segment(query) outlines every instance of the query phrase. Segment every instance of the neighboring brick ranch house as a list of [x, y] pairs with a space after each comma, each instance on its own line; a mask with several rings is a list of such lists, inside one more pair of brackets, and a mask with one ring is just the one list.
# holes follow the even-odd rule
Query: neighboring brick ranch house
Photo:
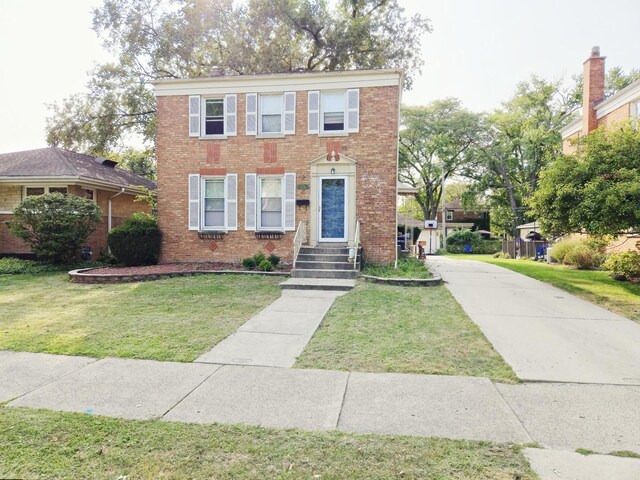
[[[592, 48], [591, 56], [584, 63], [584, 86], [582, 115], [576, 120], [563, 128], [561, 132], [563, 140], [563, 153], [572, 154], [576, 148], [574, 142], [584, 135], [602, 126], [609, 128], [617, 122], [640, 118], [640, 79], [605, 100], [605, 57], [600, 55], [600, 50], [597, 46]], [[608, 251], [617, 251], [640, 250], [640, 235], [635, 234], [624, 237], [619, 237], [610, 244]]]
[[169, 79], [156, 82], [157, 116], [158, 217], [163, 236], [161, 262], [209, 261], [236, 262], [259, 251], [276, 254], [286, 261], [292, 261], [296, 231], [306, 226], [308, 244], [355, 245], [358, 224], [361, 242], [367, 260], [392, 264], [396, 258], [396, 209], [399, 109], [401, 98], [402, 73], [398, 70], [368, 70], [225, 76], [215, 69], [210, 77], [193, 79]]
[[149, 206], [144, 202], [134, 202], [134, 197], [142, 192], [140, 186], [155, 190], [155, 183], [147, 179], [116, 167], [116, 162], [77, 153], [59, 148], [52, 147], [12, 153], [0, 154], [0, 256], [14, 255], [25, 256], [32, 254], [30, 248], [21, 240], [11, 234], [4, 222], [13, 218], [13, 210], [27, 196], [57, 192], [75, 195], [94, 200], [103, 211], [103, 220], [86, 244], [91, 246], [95, 258], [102, 251], [107, 249], [107, 233], [110, 226], [117, 226], [122, 220], [136, 212], [150, 212]]

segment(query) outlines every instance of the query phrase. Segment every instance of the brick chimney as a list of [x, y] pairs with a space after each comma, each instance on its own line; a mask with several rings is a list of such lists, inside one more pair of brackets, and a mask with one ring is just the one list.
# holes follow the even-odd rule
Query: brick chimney
[[605, 57], [600, 55], [600, 47], [594, 46], [591, 51], [591, 55], [584, 63], [583, 90], [583, 124], [582, 133], [586, 134], [597, 128], [597, 121], [595, 107], [604, 100], [605, 64]]
[[224, 69], [218, 66], [212, 66], [208, 75], [210, 77], [217, 77], [224, 76]]

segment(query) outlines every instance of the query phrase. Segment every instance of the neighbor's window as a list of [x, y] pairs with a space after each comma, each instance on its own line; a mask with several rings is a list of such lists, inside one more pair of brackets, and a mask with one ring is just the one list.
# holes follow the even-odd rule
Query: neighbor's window
[[218, 99], [205, 99], [205, 107], [204, 130], [204, 135], [224, 135], [224, 100], [220, 98]]
[[25, 197], [42, 195], [46, 193], [58, 193], [67, 194], [67, 187], [51, 187], [45, 186], [47, 187], [26, 187], [25, 192]]
[[453, 211], [446, 211], [446, 220], [453, 220]]
[[260, 201], [259, 224], [259, 229], [276, 230], [282, 230], [283, 226], [283, 205], [282, 182], [282, 177], [264, 177], [259, 179]]
[[214, 179], [203, 179], [203, 201], [201, 205], [203, 205], [203, 229], [213, 229], [217, 228], [221, 229], [225, 228], [225, 190], [223, 177]]
[[282, 133], [282, 116], [283, 104], [282, 95], [261, 95], [259, 107], [260, 111], [260, 134], [277, 134]]
[[345, 119], [345, 92], [340, 92], [338, 93], [322, 93], [321, 99], [322, 101], [322, 131], [344, 131]]
[[49, 187], [49, 193], [56, 193], [67, 194], [67, 188], [65, 187]]

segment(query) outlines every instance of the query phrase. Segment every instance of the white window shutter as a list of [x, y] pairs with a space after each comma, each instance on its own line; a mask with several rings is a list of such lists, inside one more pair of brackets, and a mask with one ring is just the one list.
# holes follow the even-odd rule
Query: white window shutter
[[296, 92], [284, 92], [284, 126], [283, 130], [284, 134], [295, 134], [295, 125], [296, 119], [295, 115], [296, 107]]
[[245, 174], [245, 230], [256, 230], [256, 183], [257, 181], [256, 174]]
[[200, 126], [201, 122], [200, 115], [200, 110], [201, 106], [200, 101], [200, 96], [197, 95], [193, 96], [189, 96], [189, 137], [200, 137]]
[[285, 173], [284, 178], [284, 223], [285, 231], [295, 231], [295, 220], [296, 198], [295, 199], [296, 191], [296, 173]]
[[226, 136], [233, 136], [237, 135], [237, 94], [232, 94], [230, 95], [226, 95], [224, 99], [225, 132]]
[[226, 176], [225, 201], [226, 201], [225, 210], [227, 214], [227, 230], [237, 230], [237, 174], [229, 174]]
[[257, 124], [258, 102], [258, 98], [257, 94], [253, 93], [247, 93], [246, 96], [246, 135], [257, 135]]
[[189, 174], [188, 179], [189, 194], [188, 217], [188, 230], [199, 230], [200, 208], [200, 174]]
[[308, 134], [319, 134], [320, 110], [320, 91], [308, 91]]
[[347, 132], [359, 132], [359, 89], [351, 89], [347, 91]]

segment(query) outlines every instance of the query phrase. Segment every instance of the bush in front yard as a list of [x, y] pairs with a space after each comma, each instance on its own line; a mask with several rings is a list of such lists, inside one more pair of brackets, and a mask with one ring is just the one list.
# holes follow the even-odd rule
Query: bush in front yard
[[119, 226], [112, 229], [108, 236], [108, 243], [112, 253], [120, 263], [126, 266], [152, 265], [157, 263], [159, 258], [160, 250], [161, 233], [158, 227], [156, 219], [149, 215], [141, 213], [136, 213], [131, 217], [123, 221]]
[[565, 239], [551, 245], [550, 255], [552, 259], [560, 263], [564, 263], [565, 257], [568, 252], [580, 244], [580, 240]]
[[52, 193], [43, 195], [27, 197], [14, 211], [14, 217], [8, 224], [10, 232], [27, 243], [38, 258], [55, 263], [71, 262], [76, 253], [94, 231], [103, 217], [100, 209], [95, 202], [73, 195], [66, 195], [59, 193]]
[[575, 246], [568, 251], [564, 257], [564, 263], [575, 267], [582, 270], [590, 270], [598, 268], [602, 262], [602, 255], [595, 251], [586, 244], [582, 243]]
[[628, 252], [614, 253], [610, 254], [602, 266], [607, 270], [610, 271], [614, 274], [629, 279], [640, 278], [640, 254], [637, 252], [630, 251]]

